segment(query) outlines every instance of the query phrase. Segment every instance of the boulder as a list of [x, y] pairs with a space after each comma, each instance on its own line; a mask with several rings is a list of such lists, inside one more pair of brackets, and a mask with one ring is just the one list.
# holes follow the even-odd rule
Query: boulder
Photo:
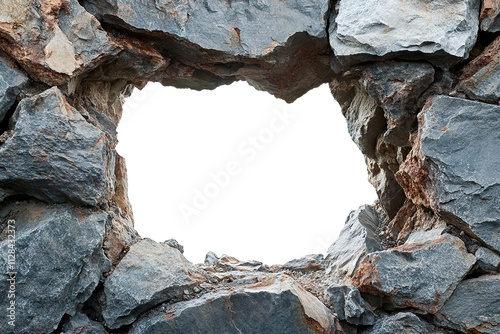
[[[0, 266], [3, 278], [0, 282], [0, 290], [15, 292], [13, 298], [1, 298], [0, 303], [1, 309], [6, 310], [9, 302], [15, 301], [15, 333], [50, 333], [56, 329], [65, 314], [75, 315], [78, 306], [84, 303], [92, 294], [102, 277], [102, 273], [109, 270], [109, 261], [103, 253], [102, 246], [108, 214], [104, 212], [92, 210], [84, 207], [76, 207], [69, 205], [49, 205], [35, 201], [3, 203], [0, 212], [1, 222], [12, 220], [15, 232], [15, 241], [6, 235], [12, 235], [7, 224], [2, 226], [3, 230], [0, 239], [0, 253], [6, 254], [15, 247], [15, 262], [7, 262], [7, 256], [0, 256]], [[0, 333], [11, 333], [12, 328], [6, 320], [0, 322]], [[16, 278], [8, 282], [8, 278]]]
[[210, 251], [206, 254], [204, 262], [204, 264], [210, 266], [214, 266], [216, 265], [219, 258], [214, 252]]
[[415, 1], [395, 0], [385, 1], [369, 0], [361, 2], [354, 0], [340, 0], [336, 11], [332, 12], [329, 29], [330, 44], [338, 61], [343, 65], [348, 65], [374, 59], [374, 57], [387, 57], [403, 56], [414, 58], [434, 60], [441, 58], [456, 59], [467, 58], [469, 53], [476, 42], [479, 20], [480, 0], [455, 0]]
[[189, 289], [204, 281], [203, 273], [196, 267], [186, 260], [178, 249], [154, 241], [150, 239], [143, 239], [133, 245], [104, 283], [104, 292], [106, 299], [106, 305], [103, 311], [103, 316], [108, 327], [114, 329], [133, 323], [141, 313], [163, 302], [176, 298], [182, 297], [184, 290]]
[[0, 122], [4, 119], [9, 109], [13, 106], [16, 101], [17, 96], [28, 82], [28, 79], [24, 73], [14, 67], [6, 61], [0, 58]]
[[340, 233], [339, 238], [329, 247], [325, 261], [326, 270], [339, 283], [347, 281], [353, 274], [361, 260], [370, 253], [378, 251], [382, 249], [379, 239], [376, 232], [379, 224], [377, 213], [374, 208], [368, 205], [364, 205], [349, 214], [344, 227]]
[[241, 261], [231, 256], [223, 254], [216, 262], [216, 267], [217, 267], [225, 271], [268, 271], [268, 266], [259, 261], [254, 260], [246, 261]]
[[370, 254], [363, 260], [356, 271], [351, 283], [363, 293], [382, 296], [387, 308], [405, 308], [412, 307], [433, 314], [439, 311], [459, 283], [466, 275], [475, 263], [475, 257], [468, 253], [464, 243], [459, 239], [448, 234], [438, 235], [432, 231], [418, 233], [421, 235], [417, 238], [410, 237], [404, 245], [391, 249]]
[[494, 273], [500, 269], [500, 255], [484, 247], [479, 247], [475, 254], [479, 267], [486, 272]]
[[406, 194], [413, 202], [430, 208], [460, 229], [481, 240], [492, 248], [500, 252], [500, 155], [494, 154], [500, 145], [500, 136], [497, 130], [500, 126], [500, 107], [488, 104], [444, 96], [436, 96], [426, 104], [419, 116], [419, 135], [412, 150], [396, 175]]
[[344, 285], [332, 284], [326, 289], [325, 293], [331, 301], [335, 315], [337, 316], [339, 320], [344, 320], [353, 325], [373, 325], [375, 322], [375, 316], [370, 305], [362, 298], [358, 289], [351, 285]]
[[170, 56], [171, 62], [163, 73], [164, 77], [155, 79], [167, 85], [200, 89], [212, 89], [222, 84], [228, 84], [236, 80], [244, 79], [258, 89], [267, 91], [290, 102], [314, 87], [331, 79], [331, 72], [328, 59], [330, 52], [327, 37], [327, 25], [329, 5], [329, 0], [314, 1], [294, 0], [284, 2], [274, 1], [248, 1], [228, 2], [211, 0], [204, 2], [188, 0], [179, 4], [163, 0], [153, 1], [111, 0], [106, 2], [95, 0], [82, 0], [84, 7], [104, 23], [123, 31], [139, 32], [161, 52]]
[[500, 332], [500, 275], [488, 275], [463, 281], [458, 286], [450, 298], [436, 315], [435, 320], [438, 325], [450, 328], [460, 332], [484, 334], [495, 334]]
[[55, 86], [34, 97], [23, 99], [18, 106], [11, 120], [11, 128], [5, 141], [0, 147], [0, 187], [11, 190], [19, 194], [25, 194], [50, 203], [62, 203], [70, 201], [79, 204], [95, 206], [104, 202], [112, 196], [114, 183], [114, 151], [111, 147], [111, 141], [104, 132], [92, 125], [75, 109], [71, 107], [59, 89]]
[[497, 37], [479, 56], [466, 65], [459, 80], [458, 90], [465, 93], [470, 98], [480, 101], [499, 104], [500, 100], [500, 37]]
[[57, 1], [5, 0], [0, 3], [0, 32], [3, 37], [0, 41], [0, 47], [19, 63], [29, 74], [32, 78], [50, 85], [59, 85], [69, 81], [70, 77], [89, 70], [97, 66], [107, 57], [118, 54], [119, 50], [97, 20], [84, 9], [77, 0]]
[[423, 320], [413, 313], [408, 312], [404, 312], [388, 316], [384, 316], [377, 321], [375, 325], [367, 329], [362, 330], [357, 333], [362, 334], [394, 334], [398, 333], [411, 334], [422, 334], [426, 333], [433, 334], [453, 334], [450, 332], [436, 327]]
[[324, 256], [321, 254], [311, 254], [299, 259], [296, 259], [289, 261], [282, 266], [282, 268], [294, 271], [304, 272], [315, 271], [324, 269]]
[[416, 121], [416, 107], [418, 97], [434, 82], [434, 67], [428, 63], [404, 62], [389, 61], [384, 63], [378, 63], [365, 67], [362, 72], [362, 82], [366, 91], [384, 110], [384, 115], [387, 121], [387, 129], [384, 135], [384, 140], [396, 146], [409, 146], [408, 136], [413, 124], [412, 118]]
[[206, 294], [199, 298], [166, 306], [161, 306], [147, 313], [132, 326], [130, 334], [167, 333], [177, 334], [192, 333], [217, 334], [221, 333], [274, 334], [341, 333], [341, 329], [332, 313], [315, 297], [306, 291], [292, 279], [284, 274], [252, 285], [243, 286], [235, 290], [222, 291]]

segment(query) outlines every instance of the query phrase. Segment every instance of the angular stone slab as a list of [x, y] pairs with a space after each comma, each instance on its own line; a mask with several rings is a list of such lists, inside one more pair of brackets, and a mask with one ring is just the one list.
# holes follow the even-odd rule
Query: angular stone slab
[[0, 149], [0, 187], [11, 190], [19, 194], [25, 194], [46, 202], [61, 203], [69, 201], [87, 205], [98, 205], [111, 197], [114, 185], [114, 152], [111, 148], [111, 143], [105, 133], [87, 122], [79, 112], [70, 106], [59, 89], [54, 87], [38, 95], [21, 101], [11, 121], [12, 127], [10, 135]]
[[109, 328], [117, 328], [132, 323], [143, 312], [152, 307], [176, 297], [182, 297], [183, 291], [196, 285], [204, 280], [201, 271], [185, 259], [178, 249], [163, 244], [157, 243], [150, 239], [144, 239], [130, 247], [129, 251], [120, 262], [104, 283], [104, 292], [107, 304], [103, 311], [103, 316]]
[[469, 97], [476, 100], [492, 103], [500, 103], [500, 37], [497, 37], [482, 53], [468, 64], [465, 67], [458, 86], [458, 90], [463, 92]]
[[306, 291], [292, 279], [285, 274], [253, 285], [244, 286], [239, 289], [206, 294], [199, 298], [189, 301], [177, 303], [166, 307], [160, 307], [146, 314], [132, 326], [130, 334], [179, 333], [177, 334], [192, 333], [216, 334], [225, 333], [242, 333], [255, 334], [259, 333], [274, 334], [293, 334], [342, 333], [341, 329], [332, 313], [315, 297]]
[[282, 268], [294, 271], [304, 272], [315, 271], [324, 269], [324, 256], [321, 254], [311, 254], [298, 259], [296, 259], [289, 261], [282, 266]]
[[500, 255], [484, 247], [480, 247], [475, 253], [479, 267], [486, 272], [494, 273], [500, 269]]
[[105, 3], [97, 0], [84, 0], [85, 7], [99, 18], [116, 22], [120, 21], [125, 25], [139, 30], [163, 32], [167, 34], [193, 43], [204, 49], [221, 51], [229, 54], [254, 58], [264, 56], [272, 52], [279, 46], [283, 46], [290, 37], [300, 32], [305, 32], [314, 37], [325, 38], [326, 34], [327, 13], [329, 4], [327, 0], [313, 1], [295, 0], [283, 2], [272, 0], [256, 2], [228, 2], [211, 0], [204, 2], [190, 0], [177, 3], [163, 0], [151, 1], [119, 0], [110, 0]]
[[329, 5], [329, 0], [310, 1], [306, 0], [225, 1], [211, 0], [206, 1], [188, 0], [180, 2], [161, 0], [152, 1], [146, 0], [112, 0], [104, 2], [99, 0], [82, 0], [83, 4], [87, 10], [109, 26], [128, 31], [138, 32], [161, 52], [168, 55], [171, 60], [162, 79], [159, 74], [154, 80], [180, 88], [211, 89], [223, 84], [229, 84], [236, 80], [245, 80], [255, 88], [269, 92], [279, 98], [291, 102], [311, 89], [331, 80], [332, 73], [329, 62], [330, 50], [327, 37], [327, 25]]
[[367, 92], [384, 110], [384, 115], [387, 120], [387, 125], [388, 129], [384, 135], [385, 141], [397, 146], [409, 146], [408, 138], [410, 129], [412, 125], [411, 116], [415, 118], [417, 113], [416, 106], [417, 99], [431, 84], [434, 80], [434, 67], [428, 63], [422, 63], [389, 61], [387, 62], [370, 65], [363, 69], [362, 80], [364, 86]]
[[356, 210], [351, 212], [337, 240], [329, 247], [325, 261], [325, 265], [329, 274], [335, 277], [338, 283], [345, 282], [354, 272], [358, 264], [367, 254], [378, 251], [382, 249], [376, 230], [379, 223], [377, 214], [374, 208], [368, 205], [364, 205]]
[[105, 31], [101, 27], [100, 23], [81, 6], [77, 0], [58, 1], [24, 0], [3, 0], [0, 4], [0, 32], [4, 38], [0, 42], [0, 47], [18, 62], [30, 75], [34, 79], [50, 85], [59, 85], [68, 81], [71, 76], [87, 71], [100, 63], [106, 56], [115, 55], [119, 51]]
[[[7, 204], [5, 202], [0, 210], [0, 220], [6, 223], [0, 237], [0, 252], [6, 256], [0, 256], [0, 266], [1, 270], [0, 291], [7, 293], [10, 289], [7, 271], [17, 272], [15, 283], [15, 299], [0, 298], [1, 310], [6, 310], [10, 300], [15, 300], [16, 316], [15, 333], [52, 333], [56, 328], [65, 314], [74, 315], [78, 305], [83, 303], [89, 298], [101, 279], [103, 272], [109, 270], [109, 261], [103, 253], [102, 246], [108, 214], [104, 212], [66, 205], [49, 205], [34, 201]], [[16, 255], [14, 268], [7, 267], [7, 257], [9, 246], [7, 220], [15, 220], [16, 242]], [[12, 328], [5, 319], [0, 322], [0, 333], [11, 333]]]
[[498, 150], [500, 146], [500, 106], [443, 96], [438, 96], [427, 102], [419, 116], [419, 137], [416, 144], [396, 175], [406, 194], [414, 203], [423, 205], [433, 209], [461, 229], [480, 239], [492, 248], [500, 252], [500, 155]]
[[361, 2], [357, 0], [341, 0], [338, 5], [338, 13], [332, 13], [330, 21], [330, 44], [338, 60], [345, 65], [371, 60], [375, 57], [388, 57], [403, 54], [418, 58], [435, 58], [434, 54], [450, 58], [467, 58], [476, 40], [479, 22], [478, 20], [480, 4], [480, 0], [445, 0], [421, 1], [391, 0], [387, 1], [369, 0]]
[[446, 330], [438, 328], [426, 322], [413, 313], [406, 312], [380, 318], [374, 326], [357, 333], [362, 334], [397, 334], [401, 333], [408, 334], [453, 334]]
[[28, 78], [20, 71], [14, 68], [9, 64], [0, 58], [0, 122], [2, 121], [9, 110], [15, 102], [17, 96], [25, 85], [27, 84]]
[[332, 284], [326, 289], [325, 293], [331, 301], [335, 313], [340, 320], [344, 320], [353, 325], [373, 325], [375, 322], [375, 316], [370, 305], [362, 298], [358, 289], [351, 285], [344, 285]]
[[370, 254], [360, 264], [352, 280], [354, 286], [362, 292], [383, 296], [393, 308], [416, 308], [435, 315], [441, 308], [459, 283], [465, 276], [476, 262], [475, 257], [468, 253], [464, 243], [459, 239], [448, 234], [435, 237], [431, 231], [425, 239], [407, 243], [395, 248]]
[[490, 276], [484, 276], [462, 281], [453, 294], [436, 316], [436, 323], [441, 326], [445, 326], [461, 332], [484, 334], [495, 334], [500, 332], [500, 275], [494, 275]]

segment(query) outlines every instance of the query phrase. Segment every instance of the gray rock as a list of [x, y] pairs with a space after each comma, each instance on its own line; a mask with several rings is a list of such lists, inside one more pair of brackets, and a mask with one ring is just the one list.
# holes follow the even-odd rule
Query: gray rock
[[226, 271], [268, 271], [268, 266], [259, 261], [252, 260], [248, 261], [241, 261], [233, 257], [223, 254], [218, 260], [216, 264], [217, 267]]
[[500, 269], [500, 255], [484, 247], [479, 247], [475, 254], [476, 259], [479, 266], [483, 271], [494, 273]]
[[182, 297], [183, 291], [191, 288], [204, 280], [202, 272], [183, 257], [179, 250], [164, 244], [157, 243], [150, 239], [143, 239], [130, 247], [129, 251], [119, 263], [115, 269], [105, 282], [104, 287], [104, 293], [106, 297], [106, 306], [103, 311], [103, 316], [108, 327], [114, 329], [132, 323], [141, 313], [158, 304], [176, 297]]
[[289, 261], [283, 265], [283, 269], [287, 269], [289, 270], [302, 272], [315, 271], [319, 270], [324, 269], [324, 256], [321, 254], [311, 254], [299, 259], [296, 259]]
[[342, 64], [346, 65], [371, 60], [375, 57], [390, 57], [403, 54], [416, 58], [426, 58], [430, 59], [437, 56], [452, 58], [467, 58], [476, 40], [479, 22], [478, 20], [480, 0], [440, 0], [428, 2], [396, 0], [386, 1], [368, 0], [361, 3], [356, 0], [341, 0], [338, 5], [338, 13], [333, 12], [330, 20], [331, 24], [329, 28], [330, 43], [335, 55]]
[[365, 160], [368, 167], [369, 181], [375, 188], [381, 205], [387, 215], [391, 218], [395, 216], [405, 199], [404, 193], [394, 176], [394, 172], [398, 169], [399, 163], [397, 162], [398, 148], [394, 147], [383, 140], [382, 135], [387, 128], [387, 124], [383, 110], [367, 92], [360, 82], [361, 78], [357, 75], [346, 75], [341, 78], [337, 78], [330, 83], [331, 92], [341, 106], [343, 114], [346, 120], [350, 136], [365, 156]]
[[214, 266], [216, 265], [219, 258], [214, 252], [210, 251], [206, 254], [206, 256], [204, 262], [205, 265]]
[[332, 284], [326, 289], [325, 293], [331, 301], [335, 313], [339, 320], [344, 320], [353, 325], [373, 325], [375, 322], [375, 316], [370, 305], [362, 298], [358, 289], [351, 285], [342, 285]]
[[263, 282], [233, 290], [211, 293], [196, 299], [171, 305], [167, 309], [160, 307], [146, 314], [132, 326], [130, 334], [167, 333], [177, 334], [192, 333], [217, 334], [221, 333], [270, 334], [277, 334], [286, 333], [290, 334], [323, 333], [340, 333], [341, 329], [332, 313], [315, 297], [306, 291], [292, 279], [287, 276], [279, 276]]
[[415, 158], [409, 157], [398, 173], [412, 177], [412, 170], [429, 175], [424, 187], [409, 183], [404, 186], [406, 194], [411, 199], [433, 209], [459, 228], [480, 239], [494, 249], [500, 252], [500, 155], [494, 154], [500, 146], [500, 136], [497, 130], [500, 126], [500, 107], [487, 104], [443, 96], [438, 96], [429, 101], [419, 116], [420, 129], [418, 142], [413, 151], [420, 155]]
[[[15, 333], [50, 333], [55, 330], [65, 314], [74, 315], [78, 306], [89, 298], [101, 279], [103, 272], [109, 270], [109, 262], [101, 249], [108, 217], [106, 213], [98, 211], [94, 212], [87, 208], [64, 205], [48, 205], [33, 201], [7, 204], [5, 202], [0, 210], [1, 221], [15, 220], [16, 239], [15, 244], [16, 252], [14, 269], [7, 266], [7, 256], [0, 257], [0, 265], [2, 276], [0, 283], [0, 290], [7, 292], [10, 288], [7, 280], [10, 276], [9, 272], [17, 272], [15, 283], [15, 299], [1, 298], [0, 307], [6, 311], [9, 300], [15, 300], [16, 317], [15, 326]], [[8, 254], [9, 244], [7, 237], [7, 229], [3, 229], [5, 233], [0, 238], [0, 254]], [[0, 333], [12, 333], [12, 327], [5, 321], [0, 321]]]
[[384, 115], [387, 120], [387, 130], [384, 135], [384, 140], [396, 146], [409, 146], [408, 136], [413, 124], [412, 118], [416, 121], [416, 106], [418, 97], [429, 87], [434, 80], [434, 67], [427, 63], [421, 63], [389, 61], [389, 62], [373, 64], [364, 68], [362, 74], [362, 81], [367, 93], [384, 109]]
[[329, 247], [325, 261], [325, 265], [329, 274], [333, 276], [338, 283], [346, 282], [348, 278], [352, 276], [359, 262], [368, 254], [382, 249], [378, 236], [376, 231], [379, 223], [377, 214], [374, 208], [368, 205], [364, 205], [354, 211], [352, 211], [347, 219], [344, 227], [340, 233], [338, 240]]
[[77, 0], [60, 1], [45, 3], [38, 1], [32, 3], [22, 2], [15, 0], [5, 0], [0, 3], [0, 20], [3, 36], [2, 49], [18, 62], [28, 73], [31, 78], [49, 85], [60, 85], [69, 81], [71, 77], [87, 71], [102, 63], [109, 56], [116, 55], [119, 51], [95, 17], [86, 12]]
[[446, 228], [444, 227], [439, 227], [441, 228], [437, 228], [426, 231], [419, 231], [411, 233], [405, 243], [408, 244], [414, 243], [423, 242], [430, 240], [434, 240], [440, 237], [444, 232]]
[[342, 112], [346, 120], [349, 134], [364, 155], [370, 158], [376, 158], [376, 144], [377, 138], [384, 130], [386, 126], [382, 108], [378, 107], [376, 102], [357, 81], [356, 78], [345, 79], [343, 80], [334, 80], [330, 85], [332, 93], [342, 106]]
[[221, 51], [236, 56], [244, 56], [254, 58], [264, 56], [272, 52], [279, 46], [283, 46], [291, 36], [300, 32], [305, 32], [317, 38], [326, 38], [327, 13], [329, 4], [326, 0], [305, 3], [301, 0], [295, 0], [282, 3], [271, 1], [240, 2], [230, 3], [215, 1], [200, 2], [189, 0], [180, 4], [176, 4], [163, 0], [152, 1], [110, 0], [105, 3], [94, 0], [83, 0], [85, 7], [99, 18], [110, 20], [122, 20], [124, 26], [128, 25], [134, 29], [163, 32], [179, 39], [184, 39], [199, 46], [204, 49]]
[[85, 314], [81, 313], [77, 313], [77, 314], [71, 317], [62, 327], [62, 334], [108, 334], [104, 327], [99, 323], [95, 321], [90, 320]]
[[111, 148], [111, 143], [105, 133], [87, 122], [81, 114], [70, 106], [58, 88], [54, 87], [38, 95], [21, 101], [12, 119], [12, 133], [0, 148], [0, 187], [11, 190], [19, 194], [25, 194], [46, 202], [61, 203], [70, 201], [80, 204], [95, 205], [102, 203], [112, 196], [114, 183], [114, 152]]
[[27, 83], [29, 79], [22, 72], [14, 68], [9, 64], [5, 61], [0, 58], [0, 122], [2, 121], [9, 110], [15, 102], [17, 96]]
[[468, 253], [464, 244], [460, 239], [448, 234], [444, 234], [433, 238], [411, 242], [395, 248], [371, 254], [362, 261], [357, 270], [352, 281], [354, 286], [362, 292], [383, 296], [389, 308], [402, 308], [413, 307], [435, 315], [441, 308], [459, 283], [465, 276], [476, 262], [474, 256]]
[[184, 247], [178, 243], [178, 241], [174, 239], [171, 239], [167, 240], [163, 243], [169, 246], [178, 249], [183, 255], [184, 251]]
[[500, 275], [491, 275], [462, 281], [451, 297], [436, 316], [435, 320], [438, 325], [448, 327], [461, 332], [485, 334], [495, 334], [500, 332]]
[[398, 313], [394, 315], [386, 316], [379, 319], [374, 326], [359, 332], [359, 334], [394, 334], [398, 333], [411, 334], [451, 334], [451, 332], [436, 327], [426, 322], [413, 313], [406, 312], [402, 313]]
[[171, 62], [163, 73], [165, 78], [155, 78], [166, 85], [199, 89], [212, 89], [223, 84], [229, 84], [236, 80], [247, 80], [249, 84], [258, 89], [267, 91], [290, 102], [314, 87], [330, 80], [332, 74], [329, 64], [329, 49], [326, 30], [329, 6], [329, 0], [314, 1], [296, 0], [280, 2], [266, 0], [229, 2], [209, 0], [204, 2], [189, 0], [179, 4], [163, 0], [150, 1], [120, 0], [101, 1], [95, 0], [81, 1], [88, 11], [107, 24], [122, 30], [139, 31], [152, 41], [157, 49], [171, 58]]
[[469, 97], [476, 100], [492, 103], [500, 103], [500, 37], [497, 37], [480, 55], [473, 60], [463, 69], [463, 73], [460, 78], [460, 82], [457, 88], [458, 90], [463, 92]]

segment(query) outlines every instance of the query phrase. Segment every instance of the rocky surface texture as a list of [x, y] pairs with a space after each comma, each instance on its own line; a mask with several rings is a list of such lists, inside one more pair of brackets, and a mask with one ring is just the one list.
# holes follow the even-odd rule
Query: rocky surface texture
[[[374, 1], [337, 0], [179, 1], [150, 0], [5, 0], [0, 2], [0, 249], [1, 333], [190, 333], [346, 333], [350, 334], [439, 333], [500, 333], [500, 155], [500, 4], [497, 0]], [[377, 191], [378, 201], [352, 211], [340, 235], [325, 254], [312, 254], [276, 266], [209, 252], [204, 264], [194, 265], [183, 257], [183, 247], [173, 239], [161, 243], [141, 238], [134, 229], [132, 206], [128, 203], [126, 161], [116, 153], [117, 131], [125, 98], [151, 81], [178, 87], [210, 89], [244, 79], [254, 87], [290, 102], [315, 87], [328, 82], [346, 120], [349, 133], [365, 157], [369, 179]]]

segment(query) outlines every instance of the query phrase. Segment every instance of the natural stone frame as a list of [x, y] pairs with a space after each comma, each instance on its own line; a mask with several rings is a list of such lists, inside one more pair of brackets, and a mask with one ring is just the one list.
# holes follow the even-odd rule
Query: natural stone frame
[[[5, 83], [0, 98], [0, 213], [4, 234], [8, 233], [7, 218], [19, 221], [19, 250], [44, 253], [43, 237], [64, 239], [62, 245], [47, 245], [51, 253], [46, 262], [20, 257], [23, 265], [32, 272], [18, 282], [26, 287], [26, 298], [44, 287], [35, 271], [48, 275], [47, 263], [59, 262], [71, 279], [57, 278], [57, 283], [63, 288], [62, 299], [46, 299], [55, 306], [42, 315], [43, 306], [21, 301], [30, 320], [23, 329], [30, 332], [47, 331], [61, 322], [64, 314], [74, 314], [82, 304], [95, 309], [99, 298], [94, 294], [102, 272], [111, 272], [139, 237], [133, 228], [133, 215], [127, 196], [125, 161], [114, 151], [123, 98], [129, 95], [133, 86], [141, 88], [150, 80], [177, 87], [210, 89], [239, 80], [245, 80], [255, 87], [290, 102], [314, 87], [328, 82], [346, 117], [351, 135], [365, 156], [371, 180], [380, 196], [376, 209], [362, 209], [355, 218], [367, 229], [370, 239], [377, 239], [375, 232], [385, 232], [380, 242], [386, 256], [393, 256], [392, 247], [405, 243], [412, 232], [446, 227], [446, 238], [427, 233], [424, 239], [446, 249], [458, 249], [466, 254], [463, 267], [466, 274], [476, 260], [472, 254], [481, 246], [482, 252], [500, 253], [499, 241], [487, 235], [498, 231], [497, 225], [474, 220], [449, 203], [454, 194], [443, 179], [467, 177], [467, 172], [450, 173], [436, 157], [430, 142], [432, 112], [445, 105], [497, 113], [500, 98], [493, 85], [497, 79], [499, 40], [496, 35], [498, 12], [485, 5], [479, 19], [479, 0], [455, 0], [443, 13], [440, 1], [429, 19], [435, 26], [435, 33], [412, 36], [408, 46], [398, 42], [403, 28], [422, 30], [418, 19], [392, 25], [388, 22], [390, 38], [375, 39], [372, 46], [353, 37], [365, 34], [371, 38], [378, 36], [370, 16], [354, 7], [352, 0], [309, 2], [305, 1], [232, 3], [184, 1], [177, 7], [166, 1], [96, 0], [9, 0], [0, 5], [0, 75]], [[328, 270], [359, 287], [363, 294], [382, 296], [399, 307], [405, 303], [373, 282], [379, 255], [370, 255], [357, 267], [365, 254], [378, 250], [363, 238], [349, 267], [336, 266], [334, 245], [327, 261]], [[436, 305], [420, 300], [410, 305], [433, 314], [439, 312], [445, 300]], [[465, 330], [467, 326], [438, 313], [438, 324], [458, 330]], [[429, 245], [414, 235], [400, 250], [424, 249]], [[332, 333], [339, 324], [327, 324], [312, 317], [314, 325]], [[460, 270], [455, 281], [446, 288], [446, 300], [465, 274]], [[70, 235], [72, 231], [85, 236], [72, 244]], [[6, 237], [2, 239], [2, 252], [9, 248]], [[63, 221], [86, 222], [69, 227]], [[356, 27], [349, 24], [354, 18], [360, 19]], [[255, 18], [261, 18], [267, 25], [256, 24]], [[476, 34], [479, 24], [485, 33]], [[422, 8], [413, 9], [418, 17]], [[423, 108], [418, 124], [416, 115]], [[212, 31], [212, 19], [218, 23]], [[381, 226], [369, 226], [376, 220]]]

